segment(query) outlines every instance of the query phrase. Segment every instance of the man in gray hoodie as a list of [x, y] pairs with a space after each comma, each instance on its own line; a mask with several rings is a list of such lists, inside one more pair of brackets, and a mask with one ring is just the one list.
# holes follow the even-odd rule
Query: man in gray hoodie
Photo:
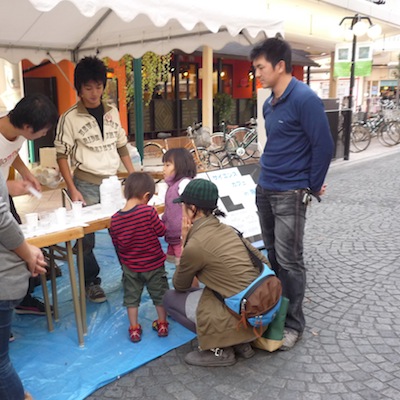
[[12, 365], [9, 356], [9, 341], [12, 315], [14, 307], [23, 299], [27, 292], [29, 277], [37, 275], [46, 271], [44, 267], [46, 264], [44, 257], [40, 249], [27, 243], [17, 222], [9, 210], [9, 198], [5, 180], [0, 173], [0, 255], [1, 259], [0, 268], [0, 381], [0, 398], [25, 399], [31, 398], [28, 394], [24, 393], [22, 383], [18, 375]]

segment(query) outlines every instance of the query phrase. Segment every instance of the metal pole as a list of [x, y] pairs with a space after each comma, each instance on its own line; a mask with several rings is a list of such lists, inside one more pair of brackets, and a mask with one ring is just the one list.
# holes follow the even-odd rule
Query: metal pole
[[[350, 82], [348, 102], [348, 116], [345, 120], [344, 131], [345, 138], [344, 143], [344, 160], [349, 160], [350, 150], [350, 138], [352, 118], [353, 108], [353, 92], [355, 76], [355, 61], [356, 51], [357, 37], [353, 33], [352, 52], [351, 60], [350, 77]], [[354, 25], [358, 20], [358, 14], [352, 19], [351, 28], [352, 29]]]
[[142, 71], [141, 73], [142, 65], [141, 58], [133, 60], [134, 84], [134, 95], [135, 117], [135, 138], [136, 146], [142, 159], [143, 161], [144, 132], [143, 113], [143, 108], [142, 75]]

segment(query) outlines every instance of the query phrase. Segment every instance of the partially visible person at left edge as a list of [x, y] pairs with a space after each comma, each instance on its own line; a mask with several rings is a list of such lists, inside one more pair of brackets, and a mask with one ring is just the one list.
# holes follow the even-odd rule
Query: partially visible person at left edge
[[27, 243], [17, 222], [9, 210], [9, 205], [8, 194], [5, 181], [0, 173], [0, 255], [1, 259], [0, 266], [0, 400], [27, 400], [32, 398], [28, 393], [24, 393], [24, 389], [21, 381], [11, 362], [9, 355], [9, 339], [11, 331], [11, 322], [14, 307], [20, 302], [27, 292], [29, 279], [30, 275], [35, 276], [46, 271], [44, 267], [46, 264], [44, 257], [40, 249]]
[[256, 189], [256, 201], [264, 243], [267, 250], [270, 263], [282, 283], [283, 295], [289, 299], [289, 306], [285, 325], [284, 338], [281, 350], [290, 350], [301, 337], [306, 326], [303, 310], [303, 301], [306, 284], [306, 272], [303, 256], [303, 241], [307, 206], [312, 194], [319, 198], [325, 191], [324, 181], [333, 153], [333, 141], [322, 101], [309, 87], [292, 76], [291, 47], [287, 42], [279, 38], [269, 38], [254, 47], [250, 55], [256, 74], [263, 88], [270, 88], [272, 92], [262, 107], [267, 137], [265, 148], [260, 160], [261, 168], [258, 185]]
[[[116, 108], [102, 101], [102, 96], [104, 92], [107, 80], [107, 69], [103, 62], [96, 57], [85, 57], [77, 63], [74, 73], [74, 84], [80, 100], [60, 117], [56, 133], [55, 145], [57, 153], [57, 161], [72, 201], [81, 201], [87, 206], [100, 203], [100, 186], [103, 179], [116, 175], [121, 161], [129, 173], [135, 172], [126, 146], [127, 142], [126, 134], [121, 125], [119, 114]], [[95, 245], [95, 234], [91, 233], [84, 236], [83, 241], [85, 286], [88, 299], [93, 302], [100, 303], [106, 301], [106, 296], [101, 286], [100, 268], [93, 252]], [[72, 175], [68, 161], [70, 156], [74, 171]]]
[[[19, 173], [22, 179], [14, 180], [7, 180], [7, 186], [9, 194], [9, 198], [10, 210], [17, 222], [21, 225], [21, 219], [14, 205], [13, 196], [25, 195], [29, 193], [30, 186], [40, 192], [42, 187], [37, 179], [25, 164], [19, 155], [19, 151], [26, 140], [36, 140], [48, 134], [52, 131], [57, 121], [58, 115], [57, 109], [50, 99], [46, 96], [41, 94], [31, 94], [22, 98], [8, 114], [0, 118], [0, 172], [4, 179], [8, 178], [9, 172], [11, 166]], [[35, 287], [35, 279], [31, 278], [29, 281], [29, 288], [23, 300], [16, 308], [17, 313], [22, 314], [45, 315], [45, 308], [43, 302], [31, 295]]]

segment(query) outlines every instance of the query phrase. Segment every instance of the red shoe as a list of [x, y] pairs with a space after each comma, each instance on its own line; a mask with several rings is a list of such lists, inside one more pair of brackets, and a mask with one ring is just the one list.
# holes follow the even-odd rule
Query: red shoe
[[129, 327], [129, 336], [131, 341], [133, 342], [137, 342], [141, 341], [141, 339], [142, 329], [140, 324], [139, 324], [134, 327]]
[[169, 323], [166, 321], [161, 321], [155, 320], [154, 322], [153, 320], [152, 326], [153, 330], [157, 331], [159, 337], [164, 337], [168, 336], [168, 329]]

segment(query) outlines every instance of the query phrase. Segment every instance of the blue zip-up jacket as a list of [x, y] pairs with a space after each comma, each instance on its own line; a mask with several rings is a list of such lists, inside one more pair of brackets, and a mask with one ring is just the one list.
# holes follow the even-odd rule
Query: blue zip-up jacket
[[273, 92], [263, 105], [263, 112], [267, 137], [267, 142], [260, 161], [261, 169], [259, 184], [264, 189], [276, 191], [282, 191], [306, 188], [310, 188], [313, 192], [319, 192], [323, 184], [333, 153], [333, 141], [327, 117], [321, 100], [307, 85], [293, 77], [280, 99], [276, 104], [272, 106]]

